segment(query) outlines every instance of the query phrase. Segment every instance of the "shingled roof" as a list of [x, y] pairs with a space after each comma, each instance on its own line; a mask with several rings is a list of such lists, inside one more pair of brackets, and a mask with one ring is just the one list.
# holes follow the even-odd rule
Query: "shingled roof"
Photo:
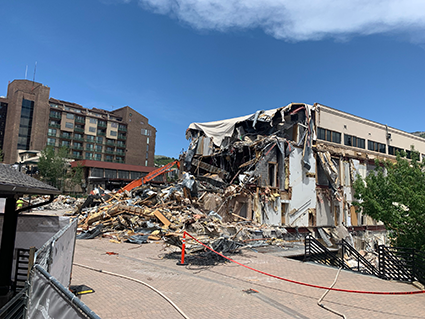
[[54, 187], [44, 183], [38, 180], [20, 172], [16, 170], [8, 165], [4, 164], [0, 164], [0, 197], [17, 194], [30, 194], [49, 195], [58, 194], [61, 192]]

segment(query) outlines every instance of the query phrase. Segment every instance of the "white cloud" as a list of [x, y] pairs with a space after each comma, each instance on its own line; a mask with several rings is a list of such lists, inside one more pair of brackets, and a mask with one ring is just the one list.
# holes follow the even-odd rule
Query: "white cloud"
[[318, 40], [327, 37], [342, 38], [358, 34], [364, 35], [378, 33], [395, 32], [406, 33], [412, 36], [423, 34], [425, 27], [425, 0], [420, 0], [138, 0], [139, 5], [143, 8], [159, 14], [169, 15], [197, 29], [225, 31], [235, 29], [261, 28], [267, 33], [277, 38], [291, 41]]

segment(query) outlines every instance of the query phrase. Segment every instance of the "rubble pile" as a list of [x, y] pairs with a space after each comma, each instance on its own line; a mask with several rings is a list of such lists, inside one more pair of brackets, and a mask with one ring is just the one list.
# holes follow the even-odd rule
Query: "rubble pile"
[[[77, 198], [70, 196], [63, 195], [59, 195], [58, 197], [54, 199], [52, 203], [39, 207], [33, 209], [36, 210], [68, 210], [73, 211], [74, 207], [82, 204], [86, 200], [83, 198]], [[35, 198], [31, 198], [31, 202], [28, 198], [24, 198], [24, 202], [26, 206], [38, 204], [47, 201], [49, 198], [49, 196], [40, 196]]]
[[[138, 244], [154, 241], [163, 240], [168, 244], [181, 247], [181, 238], [185, 230], [203, 242], [217, 248], [223, 252], [228, 252], [249, 244], [251, 240], [264, 241], [265, 245], [283, 243], [283, 237], [287, 229], [278, 226], [262, 225], [245, 217], [236, 214], [226, 208], [232, 199], [249, 191], [240, 185], [231, 185], [217, 192], [217, 183], [221, 183], [216, 177], [211, 176], [199, 181], [189, 174], [185, 174], [179, 182], [166, 187], [145, 185], [134, 189], [130, 192], [108, 192], [98, 189], [83, 204], [76, 208], [73, 215], [79, 220], [78, 229], [79, 234], [77, 238], [84, 239], [94, 238], [101, 235], [116, 243], [120, 243], [125, 241]], [[198, 244], [187, 244], [188, 252], [205, 249]], [[232, 244], [223, 245], [223, 239], [229, 240]]]

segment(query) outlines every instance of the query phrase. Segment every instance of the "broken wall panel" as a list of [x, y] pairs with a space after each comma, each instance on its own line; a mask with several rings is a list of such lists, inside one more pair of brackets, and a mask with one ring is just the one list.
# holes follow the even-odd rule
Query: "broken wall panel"
[[272, 201], [268, 201], [264, 206], [262, 212], [262, 219], [264, 224], [273, 225], [281, 225], [282, 216], [281, 205], [281, 201], [279, 196]]
[[319, 188], [315, 191], [317, 191], [317, 195], [316, 218], [316, 226], [320, 227], [321, 226], [330, 226], [334, 225], [333, 210], [332, 200], [330, 194], [330, 192], [326, 189]]
[[289, 169], [290, 173], [289, 182], [289, 186], [292, 191], [292, 195], [287, 211], [285, 219], [289, 226], [309, 226], [309, 209], [316, 209], [316, 181], [315, 183], [316, 168], [315, 157], [311, 153], [308, 161], [312, 164], [309, 171], [303, 166], [303, 149], [295, 147], [289, 156]]

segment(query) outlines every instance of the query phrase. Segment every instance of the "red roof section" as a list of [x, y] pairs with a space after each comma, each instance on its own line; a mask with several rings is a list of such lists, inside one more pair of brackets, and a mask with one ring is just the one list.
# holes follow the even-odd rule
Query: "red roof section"
[[75, 161], [71, 162], [71, 167], [75, 167], [79, 164], [84, 167], [91, 167], [109, 169], [113, 169], [130, 171], [141, 172], [146, 172], [148, 173], [156, 169], [155, 167], [149, 167], [136, 165], [132, 165], [117, 163], [99, 161], [89, 160], [83, 160], [79, 161]]

